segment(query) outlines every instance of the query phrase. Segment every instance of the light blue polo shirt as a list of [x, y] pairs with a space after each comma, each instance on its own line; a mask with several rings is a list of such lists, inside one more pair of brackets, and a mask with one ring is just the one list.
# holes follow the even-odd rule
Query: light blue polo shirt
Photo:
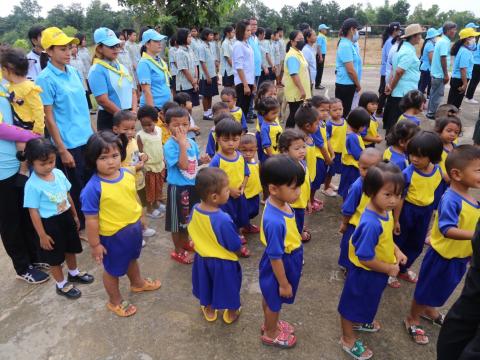
[[[118, 82], [121, 76], [97, 63], [92, 66], [89, 71], [88, 80], [89, 85], [92, 92], [95, 97], [107, 94], [109, 100], [113, 102], [119, 109], [123, 110], [132, 108], [132, 101], [133, 79], [129, 80], [127, 77], [123, 76], [121, 82], [121, 86]], [[117, 62], [107, 62], [112, 66], [128, 74], [128, 70], [124, 66]], [[104, 108], [99, 105], [100, 110]]]
[[41, 98], [44, 105], [48, 106], [52, 106], [54, 118], [62, 140], [67, 149], [72, 149], [86, 144], [89, 138], [93, 133], [91, 125], [89, 109], [85, 95], [85, 90], [79, 72], [70, 65], [66, 65], [66, 70], [62, 71], [55, 66], [49, 61], [46, 68], [42, 70], [35, 83], [42, 88]]
[[474, 52], [474, 64], [476, 65], [480, 65], [480, 41], [476, 46], [476, 50]]
[[325, 55], [327, 51], [327, 45], [326, 36], [320, 33], [319, 33], [317, 37], [317, 42], [316, 40], [317, 48], [319, 48], [321, 51], [322, 55]]
[[473, 52], [465, 47], [466, 46], [461, 46], [454, 60], [452, 76], [454, 78], [461, 79], [461, 73], [460, 69], [466, 68], [467, 75], [467, 79], [471, 79], [472, 75], [473, 67], [474, 64], [473, 59]]
[[[19, 162], [16, 158], [16, 145], [14, 141], [0, 140], [0, 180], [4, 180], [12, 176], [18, 172], [19, 166]], [[6, 97], [0, 96], [0, 113], [3, 118], [3, 123], [11, 125], [13, 121], [12, 113], [10, 104]], [[5, 87], [3, 83], [0, 83], [0, 92], [8, 93]]]
[[447, 36], [443, 35], [436, 43], [432, 60], [431, 69], [431, 76], [435, 78], [443, 79], [444, 75], [441, 63], [441, 57], [446, 55], [447, 63], [447, 72], [450, 68], [450, 64], [451, 58], [450, 54], [451, 46], [451, 41]]
[[383, 45], [382, 50], [381, 66], [380, 71], [381, 76], [385, 76], [386, 74], [387, 65], [388, 55], [393, 44], [392, 43], [393, 38], [394, 37], [390, 36]]
[[354, 85], [353, 81], [348, 74], [344, 63], [352, 62], [355, 68], [361, 61], [361, 60], [357, 51], [354, 46], [353, 42], [349, 38], [342, 37], [339, 42], [337, 49], [336, 58], [336, 83], [344, 85]]
[[421, 63], [420, 70], [423, 71], [430, 71], [430, 67], [431, 67], [430, 63], [429, 54], [434, 51], [435, 47], [435, 43], [431, 40], [427, 40], [421, 57]]
[[[161, 109], [166, 102], [171, 100], [171, 92], [169, 86], [167, 86], [166, 79], [164, 72], [155, 65], [150, 61], [146, 59], [141, 59], [137, 66], [137, 72], [138, 80], [140, 84], [147, 84], [151, 86], [151, 91], [153, 99], [154, 106]], [[140, 100], [140, 106], [146, 105], [144, 93], [142, 93]]]
[[261, 75], [261, 63], [262, 59], [258, 38], [254, 35], [252, 35], [248, 40], [248, 44], [252, 47], [254, 56], [254, 62], [255, 76], [257, 77]]
[[399, 80], [391, 95], [393, 97], [402, 97], [411, 90], [414, 90], [418, 88], [418, 84], [420, 77], [420, 71], [419, 69], [420, 61], [417, 57], [415, 47], [406, 40], [393, 58], [393, 62], [392, 73], [394, 74], [398, 67], [406, 71]]

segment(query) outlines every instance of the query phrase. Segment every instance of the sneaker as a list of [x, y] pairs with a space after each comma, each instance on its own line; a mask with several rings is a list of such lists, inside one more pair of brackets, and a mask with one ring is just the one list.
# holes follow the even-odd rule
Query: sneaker
[[145, 240], [142, 239], [142, 248], [146, 246], [146, 244]]
[[166, 205], [165, 205], [161, 203], [160, 202], [159, 208], [158, 206], [157, 210], [162, 213], [166, 212]]
[[431, 120], [435, 120], [435, 116], [431, 114], [426, 114], [425, 117]]
[[157, 219], [161, 218], [164, 214], [157, 209], [155, 209], [149, 213], [148, 211], [146, 214], [146, 216], [152, 219]]
[[35, 269], [40, 270], [50, 270], [50, 265], [46, 263], [38, 262], [32, 264]]
[[210, 121], [213, 120], [213, 115], [208, 115], [204, 114], [203, 119], [204, 120]]
[[80, 272], [75, 276], [70, 275], [70, 272], [68, 275], [67, 281], [73, 283], [87, 284], [91, 284], [94, 280], [94, 277], [86, 272]]
[[472, 98], [472, 99], [465, 98], [464, 101], [465, 102], [471, 104], [477, 104], [480, 103], [476, 100]]
[[253, 118], [247, 118], [246, 122], [249, 124], [254, 124], [255, 122]]
[[56, 293], [69, 299], [78, 299], [81, 295], [81, 291], [78, 289], [72, 284], [68, 282], [67, 282], [62, 289], [58, 288], [58, 286], [56, 286]]
[[154, 236], [156, 233], [156, 231], [154, 229], [150, 228], [145, 228], [142, 232], [143, 237], [148, 237], [146, 238]]
[[16, 278], [28, 282], [26, 283], [35, 284], [39, 284], [48, 281], [50, 277], [48, 274], [42, 271], [36, 269], [32, 266], [29, 266], [27, 270], [27, 271], [22, 274], [17, 274]]

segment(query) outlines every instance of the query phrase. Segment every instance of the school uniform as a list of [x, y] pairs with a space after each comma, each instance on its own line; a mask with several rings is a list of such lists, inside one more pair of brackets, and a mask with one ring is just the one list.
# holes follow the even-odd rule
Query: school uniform
[[28, 66], [28, 68], [27, 79], [32, 80], [34, 83], [40, 72], [42, 71], [40, 61], [40, 54], [38, 54], [32, 50], [27, 54]]
[[404, 113], [405, 114], [401, 114], [398, 118], [398, 122], [407, 120], [413, 122], [415, 125], [420, 126], [420, 119], [417, 117], [413, 115], [409, 115]]
[[[260, 86], [262, 82], [269, 80], [270, 81], [275, 81], [275, 75], [270, 65], [267, 60], [267, 54], [269, 55], [273, 64], [273, 51], [270, 40], [263, 40], [259, 42], [259, 46], [261, 54], [261, 73], [259, 81], [257, 86]], [[269, 72], [267, 75], [263, 69], [267, 68]]]
[[176, 66], [176, 58], [177, 48], [175, 47], [170, 47], [168, 57], [171, 76], [171, 79], [170, 88], [172, 91], [176, 91], [176, 78], [178, 74], [178, 70]]
[[252, 161], [247, 163], [250, 174], [244, 191], [247, 202], [249, 219], [253, 219], [259, 214], [260, 198], [259, 194], [262, 192], [262, 186], [260, 181], [259, 170], [259, 162], [252, 159]]
[[188, 225], [188, 232], [194, 244], [196, 252], [192, 270], [192, 294], [198, 298], [202, 306], [210, 306], [214, 309], [240, 309], [240, 292], [242, 277], [242, 271], [236, 254], [241, 248], [241, 242], [235, 226], [230, 216], [221, 210], [209, 211], [201, 210], [198, 204], [193, 207], [190, 221]]
[[206, 152], [210, 157], [211, 158], [214, 156], [218, 149], [218, 144], [217, 146], [215, 131], [215, 127], [212, 127], [209, 132], [208, 139], [207, 138]]
[[192, 46], [179, 46], [175, 54], [176, 58], [176, 66], [178, 71], [176, 79], [176, 92], [184, 92], [188, 93], [191, 97], [193, 106], [197, 106], [200, 104], [199, 99], [199, 93], [194, 91], [193, 86], [188, 80], [184, 74], [183, 70], [187, 70], [189, 72], [193, 79], [197, 78], [198, 59]]
[[434, 52], [435, 47], [435, 43], [431, 39], [427, 39], [420, 59], [421, 60], [420, 69], [420, 73], [421, 73], [418, 87], [419, 91], [423, 93], [427, 90], [427, 94], [431, 93], [430, 92], [431, 82], [431, 75], [430, 70], [431, 66], [430, 61], [429, 54]]
[[329, 166], [328, 170], [328, 174], [332, 176], [337, 174], [341, 174], [342, 166], [341, 160], [343, 149], [345, 146], [347, 129], [347, 125], [346, 121], [342, 118], [342, 124], [337, 124], [328, 119], [326, 124], [326, 128], [327, 136], [330, 140], [331, 145], [334, 152], [335, 156], [333, 160], [333, 164]]
[[295, 214], [295, 219], [298, 231], [302, 234], [304, 226], [305, 210], [309, 202], [311, 193], [311, 180], [308, 168], [306, 165], [305, 161], [300, 161], [301, 166], [304, 168], [305, 174], [305, 179], [300, 189], [300, 195], [294, 203], [290, 204]]
[[347, 133], [346, 138], [344, 149], [343, 148], [341, 162], [342, 160], [342, 169], [341, 178], [339, 186], [338, 193], [345, 199], [348, 192], [350, 186], [360, 175], [359, 170], [358, 163], [361, 153], [365, 148], [363, 141], [360, 135], [355, 133]]
[[209, 76], [211, 80], [211, 84], [207, 84], [207, 77], [204, 71], [202, 66], [200, 64], [200, 94], [207, 97], [213, 97], [219, 94], [218, 89], [218, 82], [216, 74], [216, 70], [215, 59], [216, 59], [215, 50], [212, 44], [202, 41], [200, 46], [198, 50], [198, 60], [206, 65]]
[[[267, 201], [264, 210], [261, 223], [260, 240], [266, 247], [259, 264], [259, 283], [262, 294], [270, 310], [274, 312], [280, 312], [283, 303], [292, 304], [295, 299], [302, 271], [303, 257], [303, 247], [301, 241], [301, 236], [297, 228], [293, 212], [287, 213], [277, 208]], [[292, 288], [293, 297], [289, 298], [284, 298], [279, 295], [279, 284], [276, 278], [271, 265], [271, 260], [282, 260], [285, 271], [285, 275]]]
[[[170, 73], [167, 64], [159, 57], [154, 58], [144, 52], [137, 66], [137, 74], [140, 85], [145, 84], [150, 86], [150, 88], [153, 100], [153, 105], [160, 110], [166, 102], [171, 100], [170, 81], [171, 74]], [[144, 93], [141, 94], [140, 101], [140, 106], [144, 106], [146, 102]]]
[[260, 143], [263, 154], [263, 162], [269, 157], [266, 152], [265, 148], [270, 148], [273, 155], [279, 154], [278, 142], [279, 138], [283, 131], [282, 126], [275, 122], [269, 122], [263, 121], [261, 126], [260, 133]]
[[242, 130], [246, 132], [248, 131], [248, 128], [246, 118], [244, 113], [241, 107], [236, 107], [230, 110], [230, 114], [236, 122], [240, 123], [242, 126]]
[[[362, 138], [366, 136], [372, 137], [376, 137], [378, 136], [378, 132], [379, 124], [374, 114], [372, 114], [371, 113], [369, 126], [361, 133]], [[375, 147], [375, 143], [374, 142], [364, 141], [364, 144], [366, 148], [371, 147]]]
[[408, 166], [408, 162], [407, 155], [404, 153], [400, 153], [394, 150], [395, 149], [391, 146], [386, 149], [385, 150], [383, 156], [383, 160], [386, 160], [398, 166], [402, 171]]
[[228, 59], [232, 60], [233, 46], [233, 40], [225, 39], [222, 43], [221, 48], [220, 69], [220, 73], [222, 77], [222, 85], [228, 87], [232, 87], [235, 85], [234, 80], [234, 73], [232, 65], [229, 64], [227, 60]]
[[312, 182], [314, 178], [315, 179], [317, 172], [317, 152], [315, 144], [312, 137], [309, 135], [306, 136], [313, 140], [310, 144], [307, 140], [305, 143], [306, 147], [306, 151], [305, 160], [309, 173], [310, 182]]
[[312, 179], [311, 190], [314, 192], [318, 190], [325, 181], [325, 178], [327, 174], [327, 166], [323, 155], [320, 149], [324, 148], [328, 153], [328, 137], [326, 129], [326, 125], [324, 121], [320, 121], [320, 124], [318, 128], [317, 132], [312, 135], [313, 141], [314, 139], [316, 158], [316, 175], [314, 179]]

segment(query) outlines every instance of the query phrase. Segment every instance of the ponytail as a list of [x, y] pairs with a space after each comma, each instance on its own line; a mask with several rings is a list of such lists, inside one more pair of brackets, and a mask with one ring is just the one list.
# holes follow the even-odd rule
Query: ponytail
[[47, 66], [49, 59], [49, 57], [46, 51], [42, 51], [40, 55], [40, 66], [42, 70]]

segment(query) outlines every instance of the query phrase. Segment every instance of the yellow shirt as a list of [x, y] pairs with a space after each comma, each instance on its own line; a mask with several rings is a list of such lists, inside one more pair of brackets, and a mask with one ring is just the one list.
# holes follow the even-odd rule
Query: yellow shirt
[[343, 118], [341, 124], [337, 124], [331, 121], [331, 120], [327, 122], [327, 133], [330, 133], [330, 143], [335, 153], [342, 153], [345, 146], [347, 130], [347, 123]]
[[249, 169], [246, 162], [241, 154], [237, 150], [235, 159], [230, 160], [226, 158], [218, 153], [213, 157], [210, 163], [209, 167], [217, 167], [225, 171], [227, 175], [229, 180], [229, 184], [230, 188], [240, 188], [246, 177], [250, 176], [249, 175]]
[[[328, 140], [327, 135], [326, 124], [324, 121], [320, 121], [319, 130], [320, 135], [323, 143], [323, 147], [322, 148], [326, 149], [328, 152]], [[320, 144], [316, 144], [316, 150], [315, 148], [316, 156], [317, 158], [324, 159], [324, 157], [321, 151], [321, 149], [318, 145]], [[315, 135], [318, 136], [318, 134]]]
[[421, 206], [428, 206], [434, 202], [435, 196], [435, 192], [442, 180], [441, 171], [439, 165], [434, 165], [434, 168], [430, 174], [425, 174], [416, 169], [413, 165], [409, 165], [403, 172], [405, 180], [406, 195], [405, 200], [414, 205]]
[[317, 160], [316, 151], [316, 147], [314, 143], [308, 144], [310, 143], [306, 142], [306, 155], [305, 159], [308, 170], [310, 177], [310, 181], [314, 180], [316, 176], [316, 168], [317, 170], [316, 164]]
[[285, 86], [284, 91], [284, 95], [287, 102], [296, 102], [301, 101], [300, 92], [297, 87], [294, 83], [288, 69], [288, 60], [291, 58], [295, 58], [299, 62], [300, 66], [297, 74], [293, 75], [298, 75], [301, 83], [304, 89], [306, 95], [306, 99], [310, 99], [312, 97], [309, 70], [307, 61], [306, 61], [302, 52], [292, 47], [286, 55], [284, 62], [284, 72], [283, 81]]
[[346, 139], [345, 146], [342, 152], [342, 164], [348, 166], [353, 166], [358, 168], [358, 161], [360, 157], [361, 153], [365, 148], [363, 140], [359, 134], [353, 133], [348, 133]]
[[[15, 99], [16, 101], [12, 102], [13, 109], [23, 122], [33, 123], [33, 127], [32, 131], [37, 134], [43, 135], [45, 126], [44, 117], [44, 109], [40, 94], [42, 91], [41, 87], [29, 80], [24, 80], [26, 81], [16, 84], [12, 83], [8, 85], [8, 91], [15, 94]], [[22, 105], [18, 105], [18, 100], [23, 101]]]
[[135, 174], [136, 184], [136, 189], [139, 190], [143, 189], [145, 186], [145, 180], [143, 170], [142, 168], [137, 172], [135, 166], [140, 160], [141, 153], [139, 151], [137, 142], [135, 138], [131, 138], [128, 143], [126, 150], [126, 156], [125, 160], [121, 164], [121, 166], [127, 168], [131, 173]]
[[306, 209], [307, 207], [308, 202], [310, 198], [311, 190], [311, 182], [308, 169], [303, 162], [300, 162], [305, 171], [305, 179], [302, 185], [301, 186], [300, 196], [299, 197], [294, 203], [290, 204], [292, 208], [301, 209]]
[[252, 198], [256, 196], [262, 192], [262, 186], [260, 181], [259, 172], [259, 163], [253, 159], [252, 162], [247, 162], [248, 167], [250, 174], [248, 178], [244, 193], [246, 198], [248, 199]]
[[[378, 130], [379, 124], [375, 117], [372, 114], [371, 117], [368, 129], [367, 128], [366, 136], [372, 137], [374, 138], [378, 136]], [[364, 141], [364, 144], [366, 145], [370, 145], [374, 142], [370, 142]]]

